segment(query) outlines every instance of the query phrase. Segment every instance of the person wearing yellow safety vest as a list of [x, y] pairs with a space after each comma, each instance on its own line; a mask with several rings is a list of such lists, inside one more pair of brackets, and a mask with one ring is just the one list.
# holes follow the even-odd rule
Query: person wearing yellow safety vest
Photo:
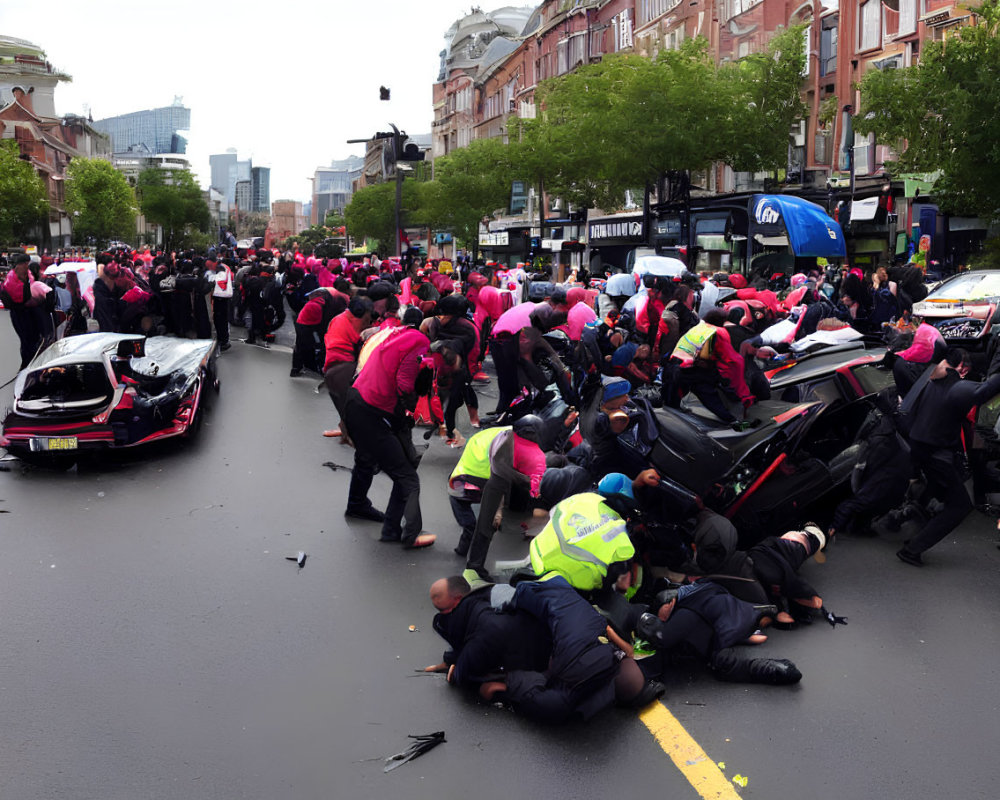
[[694, 393], [709, 411], [726, 423], [737, 423], [736, 418], [729, 409], [722, 395], [735, 396], [747, 409], [756, 399], [747, 386], [744, 374], [744, 360], [733, 347], [725, 326], [725, 312], [721, 309], [711, 309], [701, 322], [681, 337], [664, 367], [661, 391], [664, 405], [679, 409], [681, 398], [690, 391]]
[[[514, 482], [527, 486], [532, 497], [538, 497], [542, 476], [545, 470], [545, 456], [537, 444], [543, 423], [536, 415], [526, 415], [510, 426], [485, 429], [472, 436], [466, 444], [461, 457], [449, 479], [449, 494], [453, 515], [463, 531], [454, 552], [468, 557], [467, 570], [474, 570], [479, 577], [487, 577], [485, 561], [492, 538], [494, 518]], [[476, 502], [481, 504], [478, 522], [472, 507]]]

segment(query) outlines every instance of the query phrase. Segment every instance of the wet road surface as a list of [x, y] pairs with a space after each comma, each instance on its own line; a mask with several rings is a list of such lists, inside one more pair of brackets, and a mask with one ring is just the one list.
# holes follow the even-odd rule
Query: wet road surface
[[[545, 729], [505, 711], [466, 700], [440, 677], [413, 671], [440, 660], [443, 643], [430, 629], [429, 583], [464, 566], [451, 550], [458, 538], [443, 485], [459, 454], [434, 438], [421, 466], [424, 525], [441, 537], [434, 549], [410, 552], [378, 542], [379, 526], [342, 517], [349, 474], [322, 466], [325, 460], [350, 465], [350, 450], [319, 434], [337, 420], [331, 403], [312, 378], [289, 379], [290, 354], [279, 345], [267, 351], [237, 343], [219, 362], [222, 390], [198, 437], [63, 474], [11, 467], [0, 474], [3, 637], [0, 662], [0, 798], [132, 799], [137, 798], [374, 798], [647, 797], [693, 798], [725, 796], [692, 786], [633, 712], [609, 711], [585, 727]], [[995, 609], [1000, 583], [995, 521], [973, 512], [960, 530], [928, 554], [923, 570], [903, 565], [893, 555], [901, 538], [835, 542], [827, 564], [805, 567], [829, 607], [851, 621], [835, 631], [822, 622], [793, 632], [776, 631], [754, 655], [791, 658], [805, 675], [800, 686], [788, 689], [718, 683], [705, 674], [675, 676], [663, 702], [729, 781], [744, 776], [743, 798], [993, 798], [992, 747], [1000, 728], [997, 685], [1000, 630]], [[383, 775], [381, 758], [406, 748], [408, 735], [444, 730], [449, 741], [408, 765]], [[491, 556], [515, 559], [526, 552], [514, 517], [494, 542]], [[17, 344], [7, 320], [0, 316], [0, 381], [15, 374]], [[379, 475], [371, 496], [383, 507], [390, 483]], [[285, 558], [307, 552], [304, 569]], [[0, 407], [11, 403], [9, 386], [0, 392]]]

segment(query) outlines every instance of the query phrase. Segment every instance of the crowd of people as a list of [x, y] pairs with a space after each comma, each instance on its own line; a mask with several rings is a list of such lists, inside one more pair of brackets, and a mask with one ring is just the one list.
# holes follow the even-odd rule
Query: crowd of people
[[[230, 347], [230, 324], [246, 325], [246, 343], [264, 345], [290, 312], [295, 334], [290, 376], [321, 375], [336, 411], [337, 425], [324, 433], [353, 448], [354, 464], [344, 514], [381, 525], [381, 540], [415, 550], [436, 544], [437, 536], [422, 529], [420, 452], [413, 442], [413, 426], [423, 424], [460, 452], [446, 487], [457, 530], [453, 547], [466, 569], [431, 586], [436, 628], [451, 646], [439, 669], [456, 685], [471, 686], [488, 700], [505, 700], [529, 716], [552, 721], [590, 715], [607, 704], [642, 705], [663, 693], [662, 675], [683, 658], [694, 658], [720, 679], [791, 685], [802, 675], [789, 660], [746, 657], [739, 645], [763, 643], [765, 625], [793, 628], [819, 615], [833, 625], [841, 622], [797, 571], [838, 533], [867, 533], [887, 503], [920, 510], [921, 527], [896, 554], [905, 564], [922, 566], [922, 555], [960, 524], [973, 505], [964, 487], [963, 430], [971, 409], [1000, 393], [1000, 362], [990, 362], [984, 383], [968, 381], [969, 354], [947, 346], [938, 329], [911, 317], [913, 305], [926, 294], [922, 272], [914, 265], [880, 266], [873, 272], [808, 264], [791, 276], [739, 273], [644, 275], [617, 270], [596, 280], [580, 269], [558, 284], [549, 271], [408, 257], [354, 261], [294, 253], [237, 253], [222, 245], [203, 254], [118, 251], [98, 254], [94, 285], [82, 289], [72, 270], [45, 278], [46, 264], [15, 256], [0, 291], [21, 342], [22, 366], [61, 328], [64, 336], [86, 331], [90, 316], [99, 330], [214, 338], [223, 352]], [[837, 507], [829, 524], [775, 532], [741, 550], [739, 532], [728, 518], [703, 508], [684, 518], [658, 490], [664, 477], [650, 467], [625, 469], [615, 443], [638, 423], [633, 398], [678, 410], [690, 394], [723, 426], [742, 432], [756, 423], [747, 410], [770, 397], [769, 375], [807, 342], [836, 343], [873, 335], [890, 339], [896, 390], [883, 397], [879, 428], [872, 430], [862, 487]], [[505, 509], [530, 514], [543, 531], [532, 541], [531, 568], [510, 586], [497, 583], [488, 556]], [[393, 481], [388, 504], [379, 510], [368, 497], [377, 470]], [[476, 387], [496, 381], [496, 406], [482, 412]], [[466, 439], [458, 428], [462, 411], [472, 431]], [[977, 503], [985, 490], [974, 480]]]

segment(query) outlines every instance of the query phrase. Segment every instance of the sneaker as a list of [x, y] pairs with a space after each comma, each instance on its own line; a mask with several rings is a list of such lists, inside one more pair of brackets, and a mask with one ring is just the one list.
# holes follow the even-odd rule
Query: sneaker
[[469, 584], [471, 588], [475, 589], [487, 584], [494, 583], [491, 577], [485, 570], [480, 570], [471, 568], [467, 568], [463, 571], [462, 575]]
[[472, 381], [479, 383], [489, 383], [490, 379], [489, 375], [483, 371], [479, 371], [474, 375], [472, 377]]
[[231, 344], [227, 342], [219, 347], [221, 352], [225, 352], [231, 349]]
[[290, 370], [289, 376], [292, 377], [297, 377], [301, 375], [303, 370], [299, 369], [294, 369], [294, 368]]
[[920, 554], [910, 552], [904, 548], [896, 552], [896, 556], [903, 562], [910, 565], [919, 567], [924, 565]]
[[384, 513], [380, 511], [370, 504], [369, 506], [358, 509], [353, 509], [349, 507], [344, 513], [346, 517], [359, 519], [376, 522], [384, 522]]

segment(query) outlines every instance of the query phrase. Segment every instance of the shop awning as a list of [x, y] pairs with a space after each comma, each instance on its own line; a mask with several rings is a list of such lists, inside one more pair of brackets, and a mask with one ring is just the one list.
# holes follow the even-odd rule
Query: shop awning
[[774, 237], [786, 232], [792, 252], [799, 257], [846, 258], [846, 244], [840, 227], [821, 206], [792, 195], [754, 195], [751, 202], [751, 236]]

